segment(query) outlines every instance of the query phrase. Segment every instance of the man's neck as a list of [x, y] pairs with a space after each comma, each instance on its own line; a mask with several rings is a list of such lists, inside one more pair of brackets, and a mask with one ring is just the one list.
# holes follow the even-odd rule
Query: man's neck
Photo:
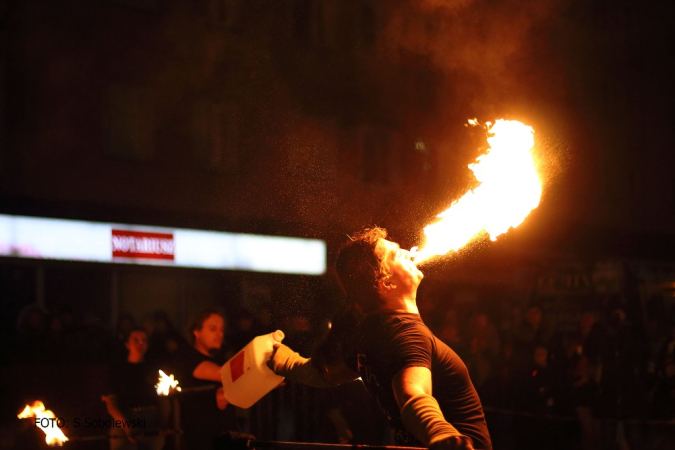
[[195, 342], [194, 349], [196, 350], [200, 353], [206, 356], [211, 357], [212, 355], [210, 351], [205, 347], [196, 343]]
[[380, 309], [383, 311], [392, 312], [404, 313], [419, 314], [418, 308], [416, 304], [416, 295], [406, 295], [404, 296], [392, 296], [388, 298], [384, 298], [385, 302]]
[[143, 355], [129, 353], [127, 359], [128, 362], [130, 363], [137, 364], [143, 362]]

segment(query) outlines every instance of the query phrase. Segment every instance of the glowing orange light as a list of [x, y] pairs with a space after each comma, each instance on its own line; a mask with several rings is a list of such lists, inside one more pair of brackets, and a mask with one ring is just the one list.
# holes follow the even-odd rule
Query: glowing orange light
[[159, 396], [168, 396], [172, 390], [177, 391], [181, 391], [181, 387], [178, 386], [179, 382], [173, 377], [175, 376], [171, 374], [167, 375], [166, 373], [159, 369], [159, 378], [158, 383], [155, 387]]
[[64, 442], [68, 440], [59, 427], [54, 413], [50, 410], [46, 410], [43, 402], [38, 400], [33, 403], [33, 405], [26, 405], [23, 411], [17, 417], [21, 419], [28, 418], [37, 418], [35, 423], [45, 434], [45, 442], [50, 446], [62, 446]]
[[[414, 249], [415, 264], [419, 265], [433, 257], [459, 250], [475, 238], [478, 233], [486, 231], [493, 240], [513, 227], [517, 227], [539, 203], [542, 191], [542, 185], [531, 152], [534, 145], [534, 132], [532, 128], [517, 121], [508, 121], [499, 119], [494, 125], [487, 123], [489, 133], [488, 142], [490, 148], [487, 153], [477, 158], [477, 162], [469, 166], [480, 185], [466, 194], [437, 216], [440, 219], [424, 228], [425, 242], [420, 249]], [[477, 121], [468, 121], [474, 125]]]

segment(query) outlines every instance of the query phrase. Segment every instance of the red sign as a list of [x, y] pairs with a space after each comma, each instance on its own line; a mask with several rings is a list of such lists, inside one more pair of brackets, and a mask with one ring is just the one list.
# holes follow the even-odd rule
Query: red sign
[[112, 254], [113, 258], [138, 258], [149, 259], [174, 260], [174, 256], [175, 244], [173, 234], [168, 233], [143, 232], [124, 230], [120, 230], [112, 229]]
[[231, 378], [233, 383], [244, 374], [244, 369], [245, 351], [242, 351], [234, 357], [233, 357], [230, 363]]

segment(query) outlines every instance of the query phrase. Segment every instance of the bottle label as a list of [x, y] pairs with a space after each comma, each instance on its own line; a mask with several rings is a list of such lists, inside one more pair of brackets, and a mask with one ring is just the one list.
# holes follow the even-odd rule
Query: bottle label
[[245, 351], [242, 351], [233, 357], [230, 363], [231, 378], [233, 383], [244, 374], [244, 365]]

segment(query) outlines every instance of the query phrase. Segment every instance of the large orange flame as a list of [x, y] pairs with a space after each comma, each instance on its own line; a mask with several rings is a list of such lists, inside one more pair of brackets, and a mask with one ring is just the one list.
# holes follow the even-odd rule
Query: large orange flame
[[46, 436], [44, 441], [50, 446], [62, 446], [65, 441], [68, 441], [68, 439], [57, 425], [55, 414], [50, 410], [46, 410], [43, 402], [38, 400], [33, 403], [33, 405], [26, 405], [23, 411], [17, 417], [21, 419], [27, 418], [46, 419], [44, 420], [36, 420], [35, 425], [43, 430]]
[[[518, 226], [539, 203], [542, 191], [542, 185], [531, 152], [534, 145], [534, 132], [532, 128], [517, 121], [508, 121], [499, 119], [494, 125], [487, 124], [490, 135], [487, 140], [490, 147], [487, 153], [477, 158], [477, 162], [469, 166], [480, 185], [467, 193], [438, 216], [439, 220], [424, 228], [425, 242], [419, 250], [415, 249], [415, 264], [419, 265], [433, 257], [459, 250], [475, 238], [478, 233], [486, 231], [493, 240], [513, 227]], [[475, 125], [476, 121], [468, 121]]]

